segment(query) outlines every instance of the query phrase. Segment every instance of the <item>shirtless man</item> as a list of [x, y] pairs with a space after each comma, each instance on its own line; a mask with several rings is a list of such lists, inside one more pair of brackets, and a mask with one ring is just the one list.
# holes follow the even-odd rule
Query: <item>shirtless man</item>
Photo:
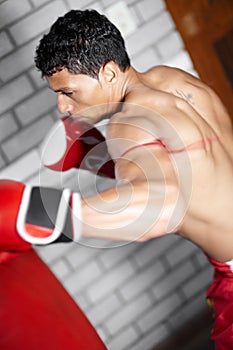
[[[43, 37], [37, 50], [35, 61], [38, 68], [46, 78], [51, 89], [57, 93], [57, 101], [60, 112], [81, 123], [85, 121], [92, 125], [108, 117], [107, 134], [108, 151], [115, 163], [116, 186], [97, 194], [82, 198], [76, 193], [67, 194], [65, 198], [71, 205], [72, 239], [76, 240], [79, 236], [129, 241], [134, 240], [143, 241], [167, 234], [177, 233], [199, 246], [207, 255], [215, 266], [220, 266], [220, 270], [224, 270], [229, 279], [232, 274], [229, 261], [233, 259], [233, 222], [231, 218], [233, 191], [233, 148], [232, 127], [230, 117], [217, 95], [206, 85], [194, 77], [180, 70], [162, 66], [156, 67], [144, 73], [139, 73], [131, 66], [120, 32], [103, 16], [94, 11], [71, 11], [56, 21], [48, 34]], [[18, 193], [14, 226], [17, 221], [17, 234], [30, 243], [36, 243], [31, 237], [41, 237], [40, 228], [33, 230], [25, 224], [27, 213], [33, 205], [33, 197], [30, 192], [22, 201], [18, 222], [18, 211], [24, 189], [17, 182]], [[233, 341], [232, 324], [228, 316], [232, 314], [233, 308], [228, 299], [228, 311], [224, 317], [228, 320], [224, 324], [224, 335], [216, 332], [215, 339], [220, 349], [228, 349], [220, 342]], [[15, 186], [8, 182], [0, 184], [1, 193], [10, 191]], [[209, 297], [216, 298], [212, 287]], [[64, 231], [67, 226], [62, 223], [63, 227], [60, 231]], [[224, 310], [217, 309], [216, 316]], [[35, 224], [32, 218], [28, 225]], [[59, 206], [59, 217], [63, 210]]]

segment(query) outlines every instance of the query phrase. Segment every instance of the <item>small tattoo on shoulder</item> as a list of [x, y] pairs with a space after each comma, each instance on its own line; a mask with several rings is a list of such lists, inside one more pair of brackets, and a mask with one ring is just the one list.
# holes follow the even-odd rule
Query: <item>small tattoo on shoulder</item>
[[175, 90], [175, 93], [173, 93], [177, 96], [182, 98], [190, 104], [194, 106], [195, 105], [192, 94], [190, 93], [185, 93], [184, 91], [180, 90]]

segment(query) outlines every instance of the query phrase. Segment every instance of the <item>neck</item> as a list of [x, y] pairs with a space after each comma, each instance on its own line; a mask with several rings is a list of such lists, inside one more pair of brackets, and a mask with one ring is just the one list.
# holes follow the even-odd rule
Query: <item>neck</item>
[[121, 73], [120, 81], [119, 86], [120, 91], [121, 101], [124, 101], [125, 97], [132, 88], [133, 86], [139, 82], [138, 73], [133, 67], [131, 67], [126, 71]]

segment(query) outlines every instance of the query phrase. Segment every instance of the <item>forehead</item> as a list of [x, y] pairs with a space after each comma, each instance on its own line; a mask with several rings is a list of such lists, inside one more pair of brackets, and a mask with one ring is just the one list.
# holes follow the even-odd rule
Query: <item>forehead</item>
[[61, 90], [62, 89], [77, 89], [78, 87], [85, 86], [89, 84], [93, 83], [93, 80], [97, 81], [96, 80], [86, 75], [80, 74], [76, 74], [70, 73], [67, 69], [63, 69], [60, 71], [58, 71], [51, 76], [45, 78], [47, 79], [48, 84], [52, 90], [57, 91]]

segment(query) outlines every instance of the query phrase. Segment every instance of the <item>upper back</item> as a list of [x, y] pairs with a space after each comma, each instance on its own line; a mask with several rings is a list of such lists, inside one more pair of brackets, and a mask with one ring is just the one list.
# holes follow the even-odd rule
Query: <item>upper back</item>
[[154, 67], [154, 68], [141, 75], [141, 82], [153, 90], [159, 90], [173, 95], [184, 100], [206, 121], [211, 125], [216, 132], [230, 132], [232, 136], [232, 124], [227, 111], [217, 94], [207, 85], [197, 78], [190, 74], [179, 69], [163, 66]]
[[[195, 77], [179, 69], [162, 66], [158, 66], [144, 73], [137, 73], [138, 81], [126, 94], [123, 111], [114, 117], [112, 121], [120, 124], [116, 127], [110, 129], [114, 132], [109, 134], [113, 137], [128, 138], [138, 143], [149, 142], [156, 138], [162, 140], [169, 148], [174, 150], [179, 148], [182, 143], [186, 146], [204, 139], [217, 139], [229, 155], [233, 158], [233, 137], [232, 124], [226, 109], [219, 98], [214, 91], [205, 84]], [[125, 125], [122, 129], [120, 125], [121, 121]]]

